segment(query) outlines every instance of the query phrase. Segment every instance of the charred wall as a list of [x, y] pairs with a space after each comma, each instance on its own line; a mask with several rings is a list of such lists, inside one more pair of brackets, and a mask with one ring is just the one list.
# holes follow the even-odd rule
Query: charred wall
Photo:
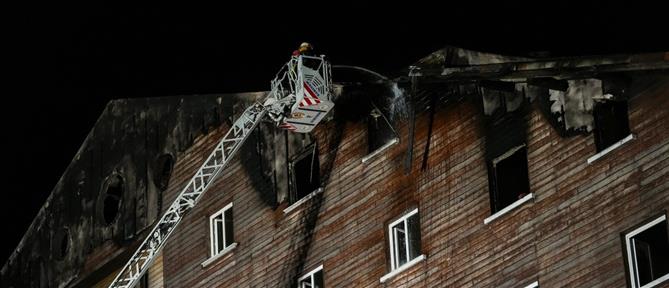
[[170, 180], [174, 164], [192, 144], [195, 138], [227, 121], [235, 104], [251, 95], [194, 95], [196, 96], [117, 100], [108, 104], [41, 210], [16, 250], [2, 269], [2, 287], [60, 287], [70, 285], [89, 286], [110, 271], [106, 263], [113, 263], [134, 241], [139, 241], [164, 208], [163, 194]]

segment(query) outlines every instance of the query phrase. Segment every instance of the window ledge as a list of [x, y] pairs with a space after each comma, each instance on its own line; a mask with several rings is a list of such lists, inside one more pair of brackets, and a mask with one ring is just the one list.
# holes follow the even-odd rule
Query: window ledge
[[315, 196], [323, 191], [323, 188], [321, 187], [312, 192], [299, 200], [283, 210], [284, 214], [287, 214], [294, 210], [302, 204]]
[[390, 272], [386, 274], [380, 278], [380, 283], [383, 283], [387, 281], [420, 262], [426, 260], [426, 255], [422, 254], [417, 257], [401, 266]]
[[600, 158], [621, 146], [630, 141], [636, 138], [636, 135], [633, 134], [629, 134], [628, 136], [622, 139], [615, 143], [598, 153], [592, 156], [587, 159], [587, 163], [590, 164]]
[[484, 219], [484, 224], [487, 224], [486, 225], [490, 223], [496, 219], [511, 211], [525, 203], [534, 198], [534, 193], [529, 193], [529, 194], [511, 204], [499, 211]]
[[651, 288], [656, 286], [668, 280], [669, 280], [669, 274], [665, 274], [665, 275], [653, 281], [642, 286], [640, 287], [643, 288]]
[[201, 265], [203, 268], [211, 264], [222, 257], [227, 254], [232, 250], [237, 247], [237, 243], [235, 242], [217, 254], [213, 256], [201, 263]]
[[525, 287], [526, 288], [538, 288], [539, 286], [538, 281], [536, 281], [532, 283]]
[[382, 146], [362, 158], [362, 163], [365, 163], [369, 161], [370, 159], [379, 154], [383, 151], [387, 149], [395, 144], [399, 142], [399, 138], [394, 138]]

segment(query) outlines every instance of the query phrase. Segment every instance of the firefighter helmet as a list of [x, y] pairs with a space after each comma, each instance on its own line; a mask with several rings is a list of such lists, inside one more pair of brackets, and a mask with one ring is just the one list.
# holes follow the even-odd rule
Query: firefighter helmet
[[301, 43], [298, 49], [301, 53], [307, 51], [309, 51], [313, 49], [313, 47], [310, 43], [306, 42], [302, 42], [304, 43]]

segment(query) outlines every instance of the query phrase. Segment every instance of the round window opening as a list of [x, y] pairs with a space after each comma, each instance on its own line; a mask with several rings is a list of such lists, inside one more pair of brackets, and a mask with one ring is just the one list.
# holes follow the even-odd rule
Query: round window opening
[[123, 180], [120, 176], [116, 175], [108, 178], [104, 196], [103, 211], [103, 217], [106, 224], [109, 225], [115, 221], [118, 216], [123, 196]]
[[55, 255], [58, 260], [63, 260], [67, 255], [69, 251], [70, 242], [69, 231], [67, 228], [62, 228], [56, 233], [54, 247], [53, 252], [54, 250], [56, 255]]

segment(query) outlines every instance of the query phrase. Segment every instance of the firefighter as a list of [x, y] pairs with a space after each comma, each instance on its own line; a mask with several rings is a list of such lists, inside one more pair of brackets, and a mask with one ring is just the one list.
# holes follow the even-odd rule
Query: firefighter
[[[297, 57], [302, 56], [300, 55], [308, 56], [312, 56], [313, 52], [313, 47], [310, 43], [306, 42], [302, 42], [298, 48], [298, 49], [294, 50], [292, 54], [291, 66], [291, 70], [293, 74], [297, 73]], [[305, 65], [310, 62], [308, 58], [303, 60], [303, 65]]]
[[294, 50], [292, 55], [296, 57], [300, 55], [302, 55], [311, 56], [313, 52], [313, 47], [310, 43], [306, 42], [302, 42], [298, 48], [299, 49]]
[[301, 55], [303, 56], [307, 56], [307, 58], [303, 58], [302, 63], [303, 65], [312, 69], [317, 70], [320, 63], [320, 61], [313, 58], [308, 58], [315, 56], [313, 47], [310, 43], [306, 42], [302, 42], [304, 43], [301, 43], [297, 50], [294, 51], [293, 54], [294, 57], [297, 57]]

